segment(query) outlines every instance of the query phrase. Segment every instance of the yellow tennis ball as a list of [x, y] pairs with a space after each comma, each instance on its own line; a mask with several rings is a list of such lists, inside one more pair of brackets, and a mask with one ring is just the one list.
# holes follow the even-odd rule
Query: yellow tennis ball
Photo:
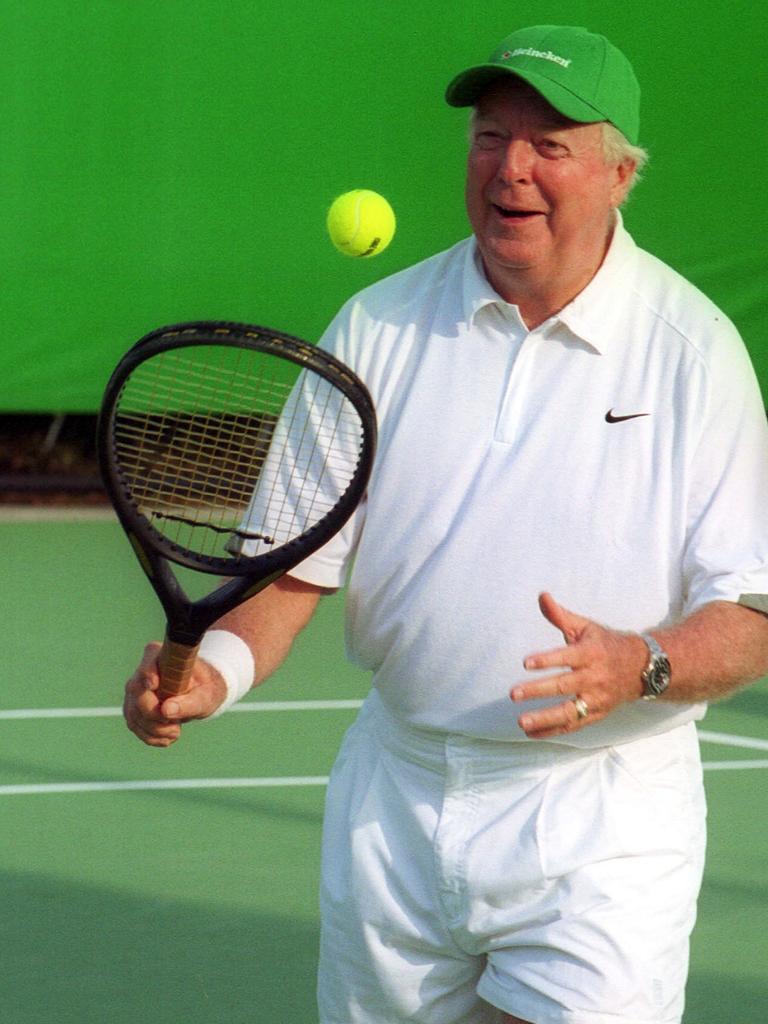
[[396, 227], [396, 219], [392, 208], [384, 197], [371, 190], [357, 189], [341, 195], [331, 205], [327, 217], [327, 227], [332, 242], [340, 252], [354, 257], [367, 258], [380, 254], [391, 243]]

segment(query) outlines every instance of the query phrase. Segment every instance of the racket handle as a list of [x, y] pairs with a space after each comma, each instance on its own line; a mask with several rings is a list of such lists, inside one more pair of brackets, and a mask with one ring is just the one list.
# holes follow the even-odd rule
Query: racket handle
[[159, 655], [160, 687], [158, 696], [163, 698], [184, 693], [188, 690], [200, 644], [191, 647], [171, 640], [166, 637]]

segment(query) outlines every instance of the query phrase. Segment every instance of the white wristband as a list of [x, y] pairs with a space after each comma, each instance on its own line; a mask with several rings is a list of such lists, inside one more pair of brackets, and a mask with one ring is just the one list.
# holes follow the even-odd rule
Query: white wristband
[[197, 655], [207, 662], [220, 673], [226, 685], [227, 694], [224, 700], [214, 713], [208, 716], [209, 720], [218, 717], [249, 692], [253, 684], [255, 671], [255, 662], [249, 646], [237, 635], [225, 630], [211, 630], [204, 635]]

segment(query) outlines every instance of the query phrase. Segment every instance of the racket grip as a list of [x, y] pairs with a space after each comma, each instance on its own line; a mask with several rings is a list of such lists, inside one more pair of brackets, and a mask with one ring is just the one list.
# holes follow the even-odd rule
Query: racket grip
[[173, 641], [166, 637], [159, 655], [160, 689], [158, 695], [161, 699], [171, 696], [185, 693], [188, 689], [200, 645], [190, 646]]

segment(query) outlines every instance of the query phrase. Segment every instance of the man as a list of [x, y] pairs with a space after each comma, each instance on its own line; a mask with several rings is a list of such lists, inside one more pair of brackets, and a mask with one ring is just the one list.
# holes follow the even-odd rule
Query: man
[[768, 672], [768, 431], [754, 375], [734, 327], [698, 291], [631, 242], [618, 214], [638, 167], [639, 88], [627, 59], [602, 37], [574, 27], [536, 26], [507, 37], [486, 64], [464, 71], [448, 86], [448, 103], [474, 107], [465, 197], [474, 237], [365, 291], [346, 304], [323, 340], [368, 383], [379, 413], [380, 445], [367, 502], [333, 542], [249, 604], [225, 617], [204, 649], [192, 692], [158, 706], [154, 644], [126, 689], [126, 718], [147, 744], [173, 743], [186, 721], [211, 715], [275, 670], [324, 592], [349, 580], [347, 620], [349, 655], [373, 674], [374, 689], [343, 747], [329, 787], [324, 838], [320, 1007], [322, 1024], [512, 1024], [679, 1023], [704, 847], [704, 802], [695, 726], [707, 703]]

